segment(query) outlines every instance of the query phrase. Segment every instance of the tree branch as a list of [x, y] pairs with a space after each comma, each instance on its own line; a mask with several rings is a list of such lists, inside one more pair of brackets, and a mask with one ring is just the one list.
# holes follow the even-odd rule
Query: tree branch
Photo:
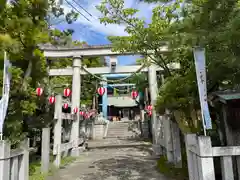
[[[147, 46], [150, 49], [155, 51], [155, 55], [156, 53], [158, 57], [159, 56], [161, 62], [162, 60], [163, 66], [161, 66], [162, 68], [166, 70], [169, 75], [170, 76], [171, 76], [171, 72], [167, 65], [167, 64], [159, 52], [156, 47], [154, 47], [151, 45], [147, 43], [146, 44], [144, 40], [142, 40], [143, 45]], [[140, 37], [145, 37], [145, 35], [140, 32], [138, 32], [134, 29], [136, 29], [136, 26], [128, 20], [123, 17], [119, 14], [118, 15], [120, 19], [121, 20], [132, 27], [134, 32], [137, 34], [140, 34]], [[149, 57], [155, 62], [157, 61], [148, 54], [145, 54]], [[111, 13], [109, 10], [109, 14], [113, 16], [114, 15], [112, 11]], [[158, 65], [160, 66], [159, 63]]]

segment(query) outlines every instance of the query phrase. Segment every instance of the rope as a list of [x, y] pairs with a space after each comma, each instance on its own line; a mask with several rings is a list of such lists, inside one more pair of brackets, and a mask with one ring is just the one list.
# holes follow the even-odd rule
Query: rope
[[119, 89], [110, 85], [107, 86], [118, 91], [119, 92], [125, 92], [129, 93], [130, 89], [136, 89], [133, 87], [126, 89]]
[[132, 73], [131, 75], [121, 79], [113, 80], [108, 80], [100, 77], [94, 74], [93, 74], [90, 72], [84, 67], [82, 67], [82, 70], [86, 72], [86, 73], [91, 75], [95, 78], [101, 81], [114, 83], [121, 82], [122, 82], [129, 79], [135, 75], [137, 75], [137, 73], [141, 72], [141, 70], [145, 68], [146, 66], [147, 68], [146, 64], [143, 64], [137, 71]]

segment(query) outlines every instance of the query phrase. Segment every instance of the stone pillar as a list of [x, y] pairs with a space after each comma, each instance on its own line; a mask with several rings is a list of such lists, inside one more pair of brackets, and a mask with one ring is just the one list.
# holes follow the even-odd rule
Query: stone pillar
[[[107, 82], [106, 81], [102, 81], [101, 83], [104, 88], [105, 88], [105, 92], [102, 97], [102, 109], [103, 117], [107, 119], [108, 115], [107, 110], [108, 110], [108, 106], [107, 91]], [[106, 80], [108, 78], [104, 77], [102, 77]]]
[[158, 93], [157, 75], [156, 70], [157, 70], [157, 66], [153, 64], [151, 64], [148, 69], [149, 88], [150, 91], [151, 101], [152, 106], [153, 104], [152, 117], [152, 129], [153, 147], [153, 151], [155, 152], [159, 152], [160, 150], [160, 145], [157, 145], [156, 134], [156, 129], [155, 131], [157, 117], [156, 114], [156, 112], [154, 106], [156, 102]]
[[50, 128], [43, 128], [42, 131], [42, 137], [41, 144], [42, 142], [41, 153], [41, 172], [44, 173], [48, 173], [49, 169], [50, 157]]
[[0, 180], [9, 180], [10, 178], [10, 157], [9, 159], [10, 155], [10, 145], [7, 141], [3, 140], [1, 141], [0, 142]]
[[144, 110], [140, 110], [140, 124], [141, 136], [144, 138], [149, 138], [149, 132], [148, 121], [149, 120], [145, 119], [145, 111]]
[[22, 161], [19, 162], [19, 179], [29, 180], [29, 139], [24, 140], [21, 144], [20, 147], [22, 150], [23, 148], [23, 152]]
[[167, 157], [168, 162], [174, 163], [173, 144], [173, 142], [171, 130], [171, 125], [172, 125], [169, 115], [170, 115], [168, 111], [166, 110], [163, 121], [164, 135], [165, 145]]
[[198, 163], [199, 175], [200, 175], [199, 179], [204, 180], [215, 180], [215, 175], [213, 159], [212, 152], [212, 145], [211, 140], [209, 136], [199, 136], [198, 139], [199, 152], [198, 159]]
[[62, 127], [62, 97], [61, 95], [57, 95], [56, 97], [55, 110], [54, 117], [55, 121], [54, 128], [54, 137], [53, 144], [54, 142], [53, 149], [54, 160], [54, 164], [56, 167], [60, 167], [61, 159], [61, 145]]
[[[81, 57], [73, 57], [73, 64], [72, 69], [73, 67], [72, 84], [72, 100], [71, 98], [72, 104], [72, 109], [76, 107], [79, 109], [80, 103], [81, 84], [81, 78], [80, 74], [81, 68], [81, 61], [82, 61]], [[74, 146], [71, 153], [72, 156], [78, 156], [78, 148], [79, 130], [79, 114], [78, 112], [75, 118], [76, 118], [72, 123], [71, 132], [70, 141], [73, 142]]]

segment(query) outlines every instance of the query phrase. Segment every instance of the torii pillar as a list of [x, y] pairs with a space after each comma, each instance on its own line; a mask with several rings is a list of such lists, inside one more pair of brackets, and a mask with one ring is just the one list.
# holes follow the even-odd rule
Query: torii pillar
[[[81, 66], [82, 61], [81, 57], [73, 57], [73, 64], [72, 68], [73, 72], [72, 79], [72, 100], [71, 98], [72, 104], [72, 111], [75, 107], [79, 109], [80, 103], [81, 85], [81, 74], [80, 76]], [[79, 154], [78, 146], [79, 134], [79, 113], [77, 113], [75, 118], [72, 123], [70, 141], [74, 143], [73, 144], [74, 146], [71, 153], [72, 156], [78, 156]]]
[[157, 120], [157, 116], [156, 111], [154, 106], [156, 102], [158, 94], [157, 74], [157, 66], [155, 64], [151, 64], [148, 69], [149, 88], [150, 91], [151, 103], [153, 107], [151, 119], [152, 119], [151, 126], [152, 124], [151, 130], [152, 128], [153, 147], [153, 152], [156, 154], [154, 155], [159, 155], [163, 152], [161, 152], [161, 148], [157, 141], [157, 132], [156, 128]]

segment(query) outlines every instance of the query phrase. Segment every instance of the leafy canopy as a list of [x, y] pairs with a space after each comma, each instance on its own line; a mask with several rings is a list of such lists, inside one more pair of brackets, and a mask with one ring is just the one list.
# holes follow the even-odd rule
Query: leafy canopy
[[[221, 1], [215, 0], [206, 0], [202, 1], [196, 0], [176, 1], [166, 0], [144, 0], [149, 3], [155, 2], [155, 7], [152, 11], [152, 15], [150, 23], [137, 17], [138, 9], [128, 8], [124, 8], [124, 0], [104, 0], [97, 8], [102, 13], [101, 22], [107, 24], [120, 24], [125, 25], [125, 29], [129, 36], [125, 37], [109, 37], [116, 50], [125, 51], [140, 52], [144, 55], [153, 60], [151, 61], [163, 68], [166, 79], [164, 85], [160, 88], [157, 105], [160, 111], [164, 108], [183, 111], [188, 117], [191, 113], [192, 109], [199, 109], [199, 102], [192, 48], [195, 46], [201, 46], [206, 49], [207, 73], [207, 85], [209, 93], [217, 90], [229, 88], [235, 88], [239, 81], [239, 72], [240, 67], [239, 62], [239, 30], [240, 26], [239, 1], [235, 0], [230, 1], [226, 0]], [[166, 65], [171, 62], [177, 62], [181, 64], [181, 69], [174, 71], [170, 70]], [[167, 43], [171, 52], [163, 54], [159, 51], [159, 47]], [[153, 58], [146, 54], [149, 49], [154, 51]]]

